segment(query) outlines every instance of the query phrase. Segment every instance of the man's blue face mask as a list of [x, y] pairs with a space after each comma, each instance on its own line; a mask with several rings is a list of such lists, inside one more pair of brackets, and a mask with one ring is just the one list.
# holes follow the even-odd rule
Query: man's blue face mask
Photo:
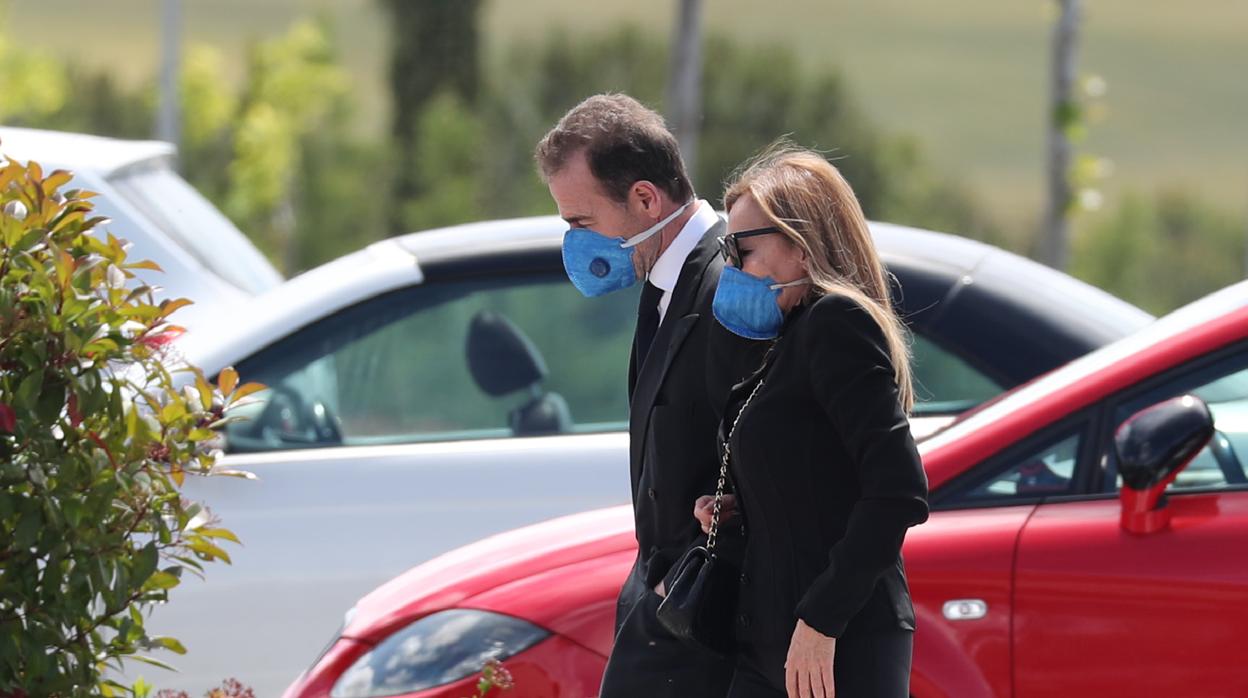
[[722, 271], [713, 301], [712, 310], [715, 317], [725, 328], [737, 335], [748, 339], [763, 340], [777, 337], [783, 323], [783, 316], [778, 301], [782, 288], [811, 283], [808, 279], [801, 279], [786, 283], [777, 283], [769, 277], [761, 279], [746, 273], [734, 266], [725, 266]]
[[597, 297], [632, 286], [637, 280], [634, 258], [636, 246], [658, 233], [697, 200], [692, 199], [668, 216], [641, 233], [629, 239], [612, 238], [586, 228], [572, 228], [565, 233], [562, 248], [562, 253], [565, 270], [573, 285], [586, 297]]

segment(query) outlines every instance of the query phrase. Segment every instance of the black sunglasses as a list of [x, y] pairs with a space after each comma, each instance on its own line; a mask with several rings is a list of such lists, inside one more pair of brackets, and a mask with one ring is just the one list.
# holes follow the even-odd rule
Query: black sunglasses
[[727, 262], [738, 268], [742, 266], [739, 239], [783, 232], [777, 227], [771, 226], [722, 235], [718, 239], [720, 253]]

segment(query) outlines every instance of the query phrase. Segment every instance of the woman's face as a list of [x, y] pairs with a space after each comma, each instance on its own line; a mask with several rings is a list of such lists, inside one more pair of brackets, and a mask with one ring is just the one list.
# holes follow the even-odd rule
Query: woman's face
[[[737, 238], [737, 243], [741, 258], [741, 271], [759, 278], [771, 278], [779, 284], [808, 277], [804, 253], [781, 232]], [[764, 214], [752, 195], [747, 194], [737, 199], [729, 211], [728, 234], [771, 227], [772, 223]], [[786, 313], [799, 303], [810, 290], [810, 285], [798, 285], [782, 289], [778, 302], [781, 310]]]

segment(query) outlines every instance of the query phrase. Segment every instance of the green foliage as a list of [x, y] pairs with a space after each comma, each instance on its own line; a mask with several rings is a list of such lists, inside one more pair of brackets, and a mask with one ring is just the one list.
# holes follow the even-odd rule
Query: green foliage
[[224, 60], [219, 52], [206, 45], [191, 45], [185, 52], [179, 82], [183, 143], [195, 146], [218, 143], [224, 134], [228, 133], [231, 123], [238, 110], [238, 98], [221, 79], [224, 72]]
[[187, 300], [153, 301], [151, 290], [135, 277], [141, 270], [159, 270], [152, 262], [128, 260], [124, 241], [90, 234], [102, 218], [92, 217], [91, 192], [59, 190], [72, 176], [63, 170], [45, 174], [37, 164], [6, 163], [0, 171], [0, 444], [0, 695], [20, 690], [38, 696], [112, 695], [130, 690], [102, 678], [104, 668], [129, 660], [160, 663], [146, 654], [158, 650], [185, 652], [178, 640], [146, 634], [143, 610], [167, 599], [187, 569], [199, 575], [205, 563], [230, 559], [221, 544], [236, 538], [193, 503], [182, 499], [179, 489], [187, 475], [240, 474], [215, 471], [214, 428], [229, 421], [224, 412], [262, 385], [242, 385], [233, 369], [224, 370], [215, 389], [198, 369], [185, 365], [169, 347], [180, 331], [169, 319]]
[[[412, 218], [419, 220], [429, 206], [439, 206], [427, 185], [428, 141], [425, 137], [429, 111], [445, 111], [447, 104], [436, 104], [440, 95], [466, 103], [475, 103], [479, 86], [479, 31], [478, 22], [481, 0], [380, 0], [386, 12], [391, 35], [389, 76], [393, 110], [392, 132], [395, 148], [394, 197], [398, 203], [390, 225], [402, 227]], [[412, 199], [424, 199], [424, 203], [407, 204]]]
[[301, 165], [302, 140], [329, 126], [334, 118], [341, 117], [347, 85], [346, 73], [337, 65], [327, 31], [315, 22], [297, 22], [286, 35], [260, 43], [252, 52], [248, 76], [233, 138], [233, 158], [228, 167], [228, 192], [224, 209], [285, 268], [290, 269], [295, 247], [295, 185]]
[[421, 113], [412, 146], [421, 156], [411, 163], [411, 180], [417, 193], [401, 201], [401, 219], [404, 232], [466, 222], [465, 213], [480, 210], [485, 198], [481, 182], [488, 160], [480, 145], [484, 135], [483, 121], [466, 107], [462, 100], [450, 92], [443, 92], [433, 98]]
[[1072, 274], [1157, 314], [1166, 312], [1243, 278], [1245, 259], [1243, 223], [1235, 217], [1210, 208], [1188, 194], [1170, 192], [1149, 198], [1130, 194], [1112, 215], [1092, 222], [1073, 241]]
[[[64, 106], [71, 92], [68, 76], [63, 65], [53, 57], [21, 47], [10, 38], [0, 35], [0, 122], [13, 123], [15, 119], [39, 119], [54, 114]], [[0, 5], [0, 14], [7, 8]]]

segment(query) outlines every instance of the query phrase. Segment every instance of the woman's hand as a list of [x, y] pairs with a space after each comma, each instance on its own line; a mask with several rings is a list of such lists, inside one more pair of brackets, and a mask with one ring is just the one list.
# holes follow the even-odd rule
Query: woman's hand
[[803, 620], [799, 619], [791, 639], [785, 666], [786, 670], [786, 685], [788, 698], [835, 698], [834, 676], [833, 672], [836, 638], [825, 636], [807, 625]]
[[[715, 497], [711, 495], [705, 495], [698, 498], [695, 503], [694, 516], [700, 523], [704, 533], [709, 533], [713, 515]], [[735, 495], [725, 493], [721, 500], [720, 522], [722, 523], [730, 519], [735, 514]]]

